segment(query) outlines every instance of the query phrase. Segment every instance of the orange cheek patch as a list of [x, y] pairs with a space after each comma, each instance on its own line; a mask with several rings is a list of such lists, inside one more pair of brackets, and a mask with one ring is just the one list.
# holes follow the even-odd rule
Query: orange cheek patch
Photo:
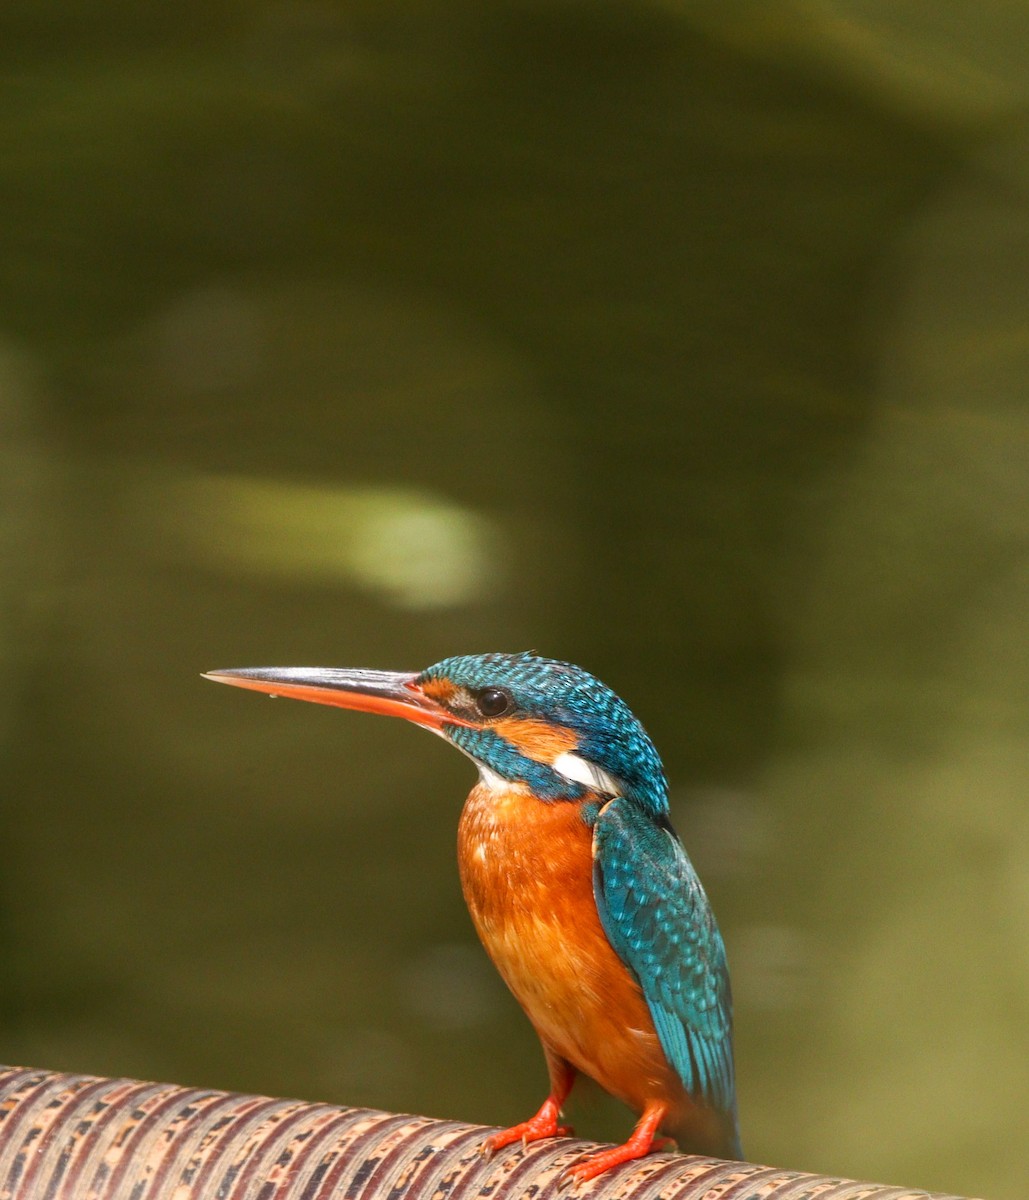
[[491, 728], [498, 734], [528, 757], [542, 763], [551, 764], [562, 753], [575, 750], [578, 740], [572, 730], [529, 719], [507, 718], [493, 723]]
[[428, 681], [420, 686], [422, 693], [442, 705], [447, 705], [456, 695], [458, 690], [455, 684], [446, 678], [441, 678]]

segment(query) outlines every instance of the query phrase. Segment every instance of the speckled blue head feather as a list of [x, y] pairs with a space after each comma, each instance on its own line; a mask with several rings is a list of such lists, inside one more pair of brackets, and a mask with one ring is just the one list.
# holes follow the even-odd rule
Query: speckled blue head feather
[[[578, 666], [525, 652], [454, 656], [423, 670], [418, 681], [447, 680], [473, 695], [487, 688], [505, 688], [515, 704], [509, 716], [544, 721], [571, 731], [576, 737], [575, 753], [622, 783], [626, 794], [655, 816], [667, 813], [667, 788], [660, 758], [648, 735], [626, 704], [605, 684]], [[521, 754], [490, 729], [469, 729], [453, 726], [446, 735], [462, 749], [504, 778], [522, 780], [544, 799], [575, 798], [587, 789], [569, 786], [569, 781]]]

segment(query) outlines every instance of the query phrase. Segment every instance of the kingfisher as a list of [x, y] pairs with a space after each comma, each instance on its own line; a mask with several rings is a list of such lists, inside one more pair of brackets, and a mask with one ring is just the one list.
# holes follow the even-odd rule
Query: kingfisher
[[659, 754], [638, 719], [613, 691], [581, 667], [526, 652], [462, 655], [445, 659], [418, 673], [332, 668], [242, 668], [209, 672], [210, 680], [275, 695], [404, 718], [441, 736], [474, 761], [479, 776], [463, 807], [458, 829], [458, 861], [463, 892], [478, 936], [540, 1037], [549, 1078], [549, 1094], [535, 1115], [486, 1139], [484, 1152], [572, 1133], [560, 1116], [577, 1074], [588, 1076], [640, 1116], [626, 1143], [592, 1153], [567, 1168], [562, 1183], [579, 1184], [666, 1145], [719, 1158], [740, 1159], [732, 1035], [732, 1004], [725, 946], [703, 886], [670, 820], [667, 783]]

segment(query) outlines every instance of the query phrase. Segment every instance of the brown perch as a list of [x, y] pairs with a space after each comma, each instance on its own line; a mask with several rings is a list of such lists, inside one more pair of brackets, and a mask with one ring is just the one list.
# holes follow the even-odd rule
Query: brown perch
[[[479, 1154], [487, 1129], [457, 1122], [163, 1084], [0, 1067], [0, 1200], [330, 1200], [471, 1200], [482, 1197], [557, 1195], [557, 1180], [569, 1163], [595, 1145], [568, 1138], [500, 1151], [491, 1161]], [[701, 1157], [654, 1154], [561, 1196], [629, 1197], [633, 1200], [904, 1200], [956, 1200], [936, 1194]]]

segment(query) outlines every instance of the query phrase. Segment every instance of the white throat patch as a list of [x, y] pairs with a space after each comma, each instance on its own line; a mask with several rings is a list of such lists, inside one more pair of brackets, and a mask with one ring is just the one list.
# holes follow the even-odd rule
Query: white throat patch
[[473, 759], [476, 763], [479, 773], [479, 785], [489, 792], [497, 795], [515, 790], [523, 790], [522, 785], [506, 780], [477, 760]]

